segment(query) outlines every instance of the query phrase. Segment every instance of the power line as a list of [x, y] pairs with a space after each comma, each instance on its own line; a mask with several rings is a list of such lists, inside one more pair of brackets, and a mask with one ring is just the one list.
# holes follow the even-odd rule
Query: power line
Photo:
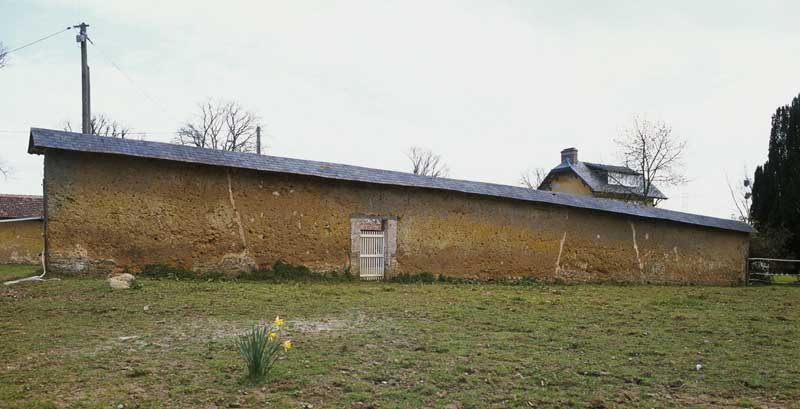
[[106, 53], [99, 47], [93, 41], [90, 37], [87, 37], [88, 41], [99, 51], [100, 55], [122, 75], [126, 80], [130, 82], [132, 86], [140, 91], [144, 97], [154, 104], [159, 106], [166, 111], [168, 110], [167, 107], [152, 97], [144, 88], [139, 85]]
[[11, 50], [6, 53], [10, 54], [28, 47], [38, 43], [46, 40], [71, 29], [73, 27], [68, 27], [64, 29], [57, 32], [44, 37], [29, 43]]
[[[167, 107], [162, 103], [154, 98], [142, 87], [137, 84], [130, 75], [127, 74], [109, 55], [96, 45], [92, 39], [86, 36], [86, 38], [99, 52], [102, 58], [119, 72], [135, 88], [146, 98], [153, 104], [161, 107], [164, 111], [168, 111]], [[64, 29], [51, 34], [13, 49], [4, 53], [7, 55], [21, 50], [56, 36], [71, 29], [80, 26], [69, 26]], [[157, 131], [147, 132], [144, 131], [140, 132], [128, 132], [128, 134], [135, 135], [174, 135], [177, 131]], [[0, 129], [0, 134], [28, 134], [30, 130], [4, 130]]]

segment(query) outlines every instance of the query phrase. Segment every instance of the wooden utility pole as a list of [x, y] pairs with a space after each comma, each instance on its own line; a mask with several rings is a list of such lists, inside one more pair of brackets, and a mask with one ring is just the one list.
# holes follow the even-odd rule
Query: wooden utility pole
[[72, 28], [79, 28], [80, 31], [75, 40], [81, 44], [81, 74], [82, 96], [82, 133], [87, 134], [91, 134], [91, 114], [90, 91], [90, 73], [88, 65], [87, 44], [88, 37], [86, 32], [86, 28], [90, 26], [85, 23], [78, 24]]
[[261, 128], [262, 127], [258, 126], [256, 128], [256, 135], [257, 139], [256, 142], [256, 146], [257, 154], [261, 155]]

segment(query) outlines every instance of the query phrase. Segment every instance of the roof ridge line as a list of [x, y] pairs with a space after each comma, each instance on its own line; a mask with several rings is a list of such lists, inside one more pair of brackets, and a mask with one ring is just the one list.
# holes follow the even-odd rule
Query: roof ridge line
[[37, 128], [31, 128], [29, 153], [42, 154], [49, 149], [53, 149], [103, 154], [110, 154], [261, 171], [302, 175], [312, 177], [396, 186], [435, 189], [554, 205], [559, 205], [657, 220], [665, 220], [675, 222], [743, 232], [752, 232], [751, 226], [737, 221], [709, 216], [681, 213], [666, 209], [639, 206], [610, 199], [571, 195], [494, 183], [422, 176], [405, 172], [352, 165], [276, 156], [214, 150], [160, 142], [106, 137]]

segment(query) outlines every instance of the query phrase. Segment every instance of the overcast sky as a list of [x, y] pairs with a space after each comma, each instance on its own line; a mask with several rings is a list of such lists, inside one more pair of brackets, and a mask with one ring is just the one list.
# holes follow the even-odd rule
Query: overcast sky
[[[175, 129], [194, 114], [197, 102], [209, 97], [236, 100], [262, 116], [270, 154], [406, 171], [409, 167], [404, 153], [412, 144], [429, 148], [443, 155], [455, 178], [516, 185], [525, 168], [556, 166], [561, 148], [576, 146], [581, 160], [612, 163], [616, 162], [614, 140], [637, 113], [668, 122], [688, 143], [685, 169], [691, 181], [683, 187], [662, 189], [671, 197], [663, 207], [729, 218], [733, 210], [725, 175], [734, 181], [766, 159], [771, 113], [800, 92], [800, 3], [796, 1], [443, 1], [140, 1], [0, 1], [0, 40], [11, 49], [82, 21], [90, 23], [93, 112], [105, 114], [143, 133], [148, 140], [169, 141]], [[0, 192], [41, 194], [42, 158], [26, 154], [29, 127], [62, 128], [65, 121], [80, 124], [80, 51], [72, 30], [11, 55], [10, 66], [0, 70], [0, 158], [15, 170], [8, 180], [0, 180]]]

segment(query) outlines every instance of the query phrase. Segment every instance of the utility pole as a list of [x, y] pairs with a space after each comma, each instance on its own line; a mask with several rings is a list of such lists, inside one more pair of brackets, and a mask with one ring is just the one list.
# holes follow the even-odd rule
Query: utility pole
[[75, 28], [79, 28], [80, 31], [75, 40], [81, 44], [81, 74], [82, 96], [82, 133], [87, 134], [91, 134], [91, 114], [90, 91], [90, 73], [88, 65], [87, 44], [88, 37], [86, 31], [86, 30], [90, 26], [82, 22], [82, 23], [72, 27]]
[[261, 155], [261, 129], [260, 125], [256, 127], [256, 135], [257, 139], [256, 142], [256, 146], [257, 154]]

